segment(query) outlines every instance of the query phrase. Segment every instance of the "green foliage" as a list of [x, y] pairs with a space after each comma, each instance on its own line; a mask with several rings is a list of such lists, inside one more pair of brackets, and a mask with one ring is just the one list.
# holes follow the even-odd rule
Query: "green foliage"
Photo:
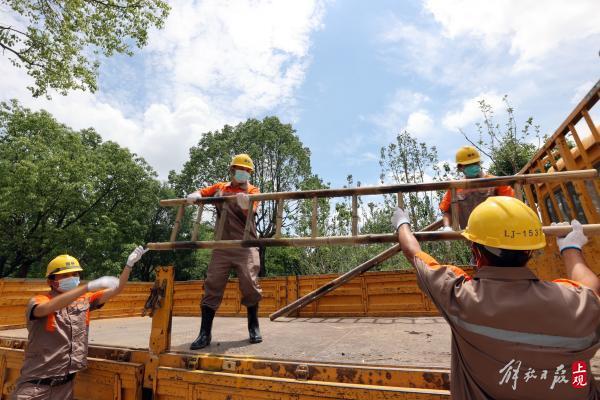
[[[47, 262], [58, 254], [69, 253], [83, 262], [86, 278], [107, 274], [116, 275], [121, 271], [128, 254], [136, 245], [151, 239], [164, 240], [172, 220], [159, 212], [158, 199], [167, 194], [155, 178], [155, 173], [145, 161], [113, 142], [103, 142], [93, 129], [75, 131], [60, 123], [45, 111], [33, 112], [14, 102], [0, 104], [0, 218], [0, 276], [43, 276]], [[135, 275], [148, 277], [149, 273], [135, 270]], [[151, 264], [145, 256], [142, 262], [147, 263], [149, 272]]]
[[[169, 175], [169, 181], [177, 196], [183, 196], [201, 187], [205, 187], [220, 181], [229, 181], [229, 164], [234, 154], [247, 153], [254, 160], [255, 169], [250, 181], [263, 192], [275, 192], [303, 190], [323, 187], [321, 180], [312, 174], [309, 149], [304, 147], [290, 124], [282, 124], [277, 117], [267, 117], [262, 120], [250, 119], [233, 127], [226, 125], [221, 131], [203, 133], [197, 145], [190, 149], [190, 157], [179, 174], [172, 171]], [[307, 226], [307, 207], [305, 202], [285, 202], [283, 213], [282, 231], [304, 230]], [[277, 209], [277, 203], [273, 201], [260, 202], [257, 212], [257, 231], [260, 237], [271, 237], [275, 234]], [[260, 248], [261, 264], [265, 265], [265, 250]], [[276, 253], [267, 260], [280, 260], [281, 252]], [[321, 210], [327, 210], [328, 204], [326, 198], [321, 204]], [[187, 214], [183, 224], [189, 224], [190, 219]], [[289, 264], [284, 261], [283, 268]], [[281, 269], [276, 265], [275, 270]]]
[[[267, 117], [262, 120], [250, 119], [233, 127], [227, 125], [220, 131], [206, 133], [202, 135], [197, 145], [190, 149], [190, 159], [185, 164], [180, 174], [170, 173], [169, 180], [177, 195], [182, 196], [199, 188], [208, 186], [220, 181], [229, 181], [229, 164], [234, 154], [247, 153], [253, 160], [256, 168], [250, 181], [263, 192], [295, 191], [304, 188], [316, 179], [311, 172], [309, 149], [303, 146], [291, 125], [281, 123], [277, 117]], [[261, 202], [257, 211], [257, 229], [260, 237], [272, 237], [275, 233], [276, 202]], [[297, 214], [298, 207], [288, 205], [284, 212], [284, 229], [289, 226], [289, 218]]]
[[[545, 138], [540, 135], [539, 125], [534, 125], [532, 116], [527, 119], [520, 130], [517, 125], [513, 109], [505, 95], [503, 99], [507, 116], [506, 122], [502, 125], [495, 121], [495, 113], [492, 107], [483, 99], [478, 102], [484, 121], [476, 123], [479, 139], [475, 142], [468, 138], [466, 134], [461, 131], [465, 137], [485, 155], [491, 159], [489, 172], [494, 175], [501, 176], [517, 174], [533, 156]], [[532, 139], [537, 139], [538, 145], [533, 144]]]
[[20, 25], [16, 27], [7, 23], [0, 22], [0, 47], [15, 67], [24, 68], [35, 81], [35, 85], [29, 88], [35, 97], [46, 94], [51, 87], [63, 94], [72, 89], [96, 91], [100, 55], [108, 57], [116, 53], [132, 55], [132, 44], [140, 48], [146, 45], [148, 37], [148, 30], [153, 27], [161, 28], [170, 10], [167, 2], [160, 0], [139, 0], [135, 1], [115, 0], [90, 0], [86, 1], [72, 0], [57, 1], [3, 0], [0, 3], [9, 7]]

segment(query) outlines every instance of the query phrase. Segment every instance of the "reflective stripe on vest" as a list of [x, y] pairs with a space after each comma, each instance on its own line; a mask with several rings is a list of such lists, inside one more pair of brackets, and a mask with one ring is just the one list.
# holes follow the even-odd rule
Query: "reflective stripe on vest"
[[559, 348], [577, 351], [586, 349], [592, 345], [597, 341], [597, 337], [596, 332], [584, 337], [570, 337], [521, 332], [502, 329], [470, 323], [463, 320], [455, 316], [448, 315], [452, 322], [458, 326], [473, 333], [489, 337], [494, 339], [529, 345]]

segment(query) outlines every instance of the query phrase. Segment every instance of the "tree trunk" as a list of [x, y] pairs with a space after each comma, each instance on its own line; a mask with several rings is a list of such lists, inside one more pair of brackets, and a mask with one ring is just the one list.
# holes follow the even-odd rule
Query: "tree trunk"
[[25, 259], [24, 259], [19, 266], [19, 267], [15, 276], [15, 277], [20, 278], [26, 278], [31, 266], [32, 262], [31, 260]]
[[4, 269], [6, 262], [8, 258], [5, 256], [0, 256], [0, 278], [3, 278], [4, 276]]

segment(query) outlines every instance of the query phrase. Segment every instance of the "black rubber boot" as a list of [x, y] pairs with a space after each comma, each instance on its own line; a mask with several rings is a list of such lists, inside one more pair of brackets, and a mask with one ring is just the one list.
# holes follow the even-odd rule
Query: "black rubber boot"
[[259, 329], [258, 312], [258, 304], [251, 307], [247, 307], [248, 330], [249, 332], [249, 341], [253, 344], [262, 342], [262, 337]]
[[200, 331], [198, 336], [195, 340], [190, 347], [191, 350], [195, 350], [203, 348], [209, 345], [211, 341], [211, 334], [213, 321], [216, 311], [206, 306], [202, 306], [202, 319]]

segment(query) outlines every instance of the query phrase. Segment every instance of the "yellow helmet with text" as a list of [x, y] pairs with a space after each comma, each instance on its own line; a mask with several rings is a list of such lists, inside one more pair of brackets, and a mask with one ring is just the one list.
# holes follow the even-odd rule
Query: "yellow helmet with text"
[[542, 230], [542, 225], [539, 218], [533, 210], [520, 200], [507, 196], [494, 196], [488, 198], [474, 209], [470, 215], [466, 229], [462, 232], [462, 236], [473, 242], [496, 248], [512, 250], [532, 250], [544, 248], [546, 244], [545, 236]]
[[76, 272], [83, 271], [77, 259], [67, 254], [63, 254], [56, 257], [47, 265], [46, 276], [47, 277], [51, 275], [58, 275], [72, 272]]
[[248, 154], [242, 153], [243, 154], [238, 154], [233, 157], [229, 167], [232, 167], [237, 166], [250, 169], [251, 172], [255, 171], [254, 170], [254, 164], [252, 160]]
[[461, 165], [465, 165], [477, 163], [481, 161], [480, 155], [478, 151], [475, 147], [471, 146], [463, 146], [459, 148], [456, 154], [456, 163]]

